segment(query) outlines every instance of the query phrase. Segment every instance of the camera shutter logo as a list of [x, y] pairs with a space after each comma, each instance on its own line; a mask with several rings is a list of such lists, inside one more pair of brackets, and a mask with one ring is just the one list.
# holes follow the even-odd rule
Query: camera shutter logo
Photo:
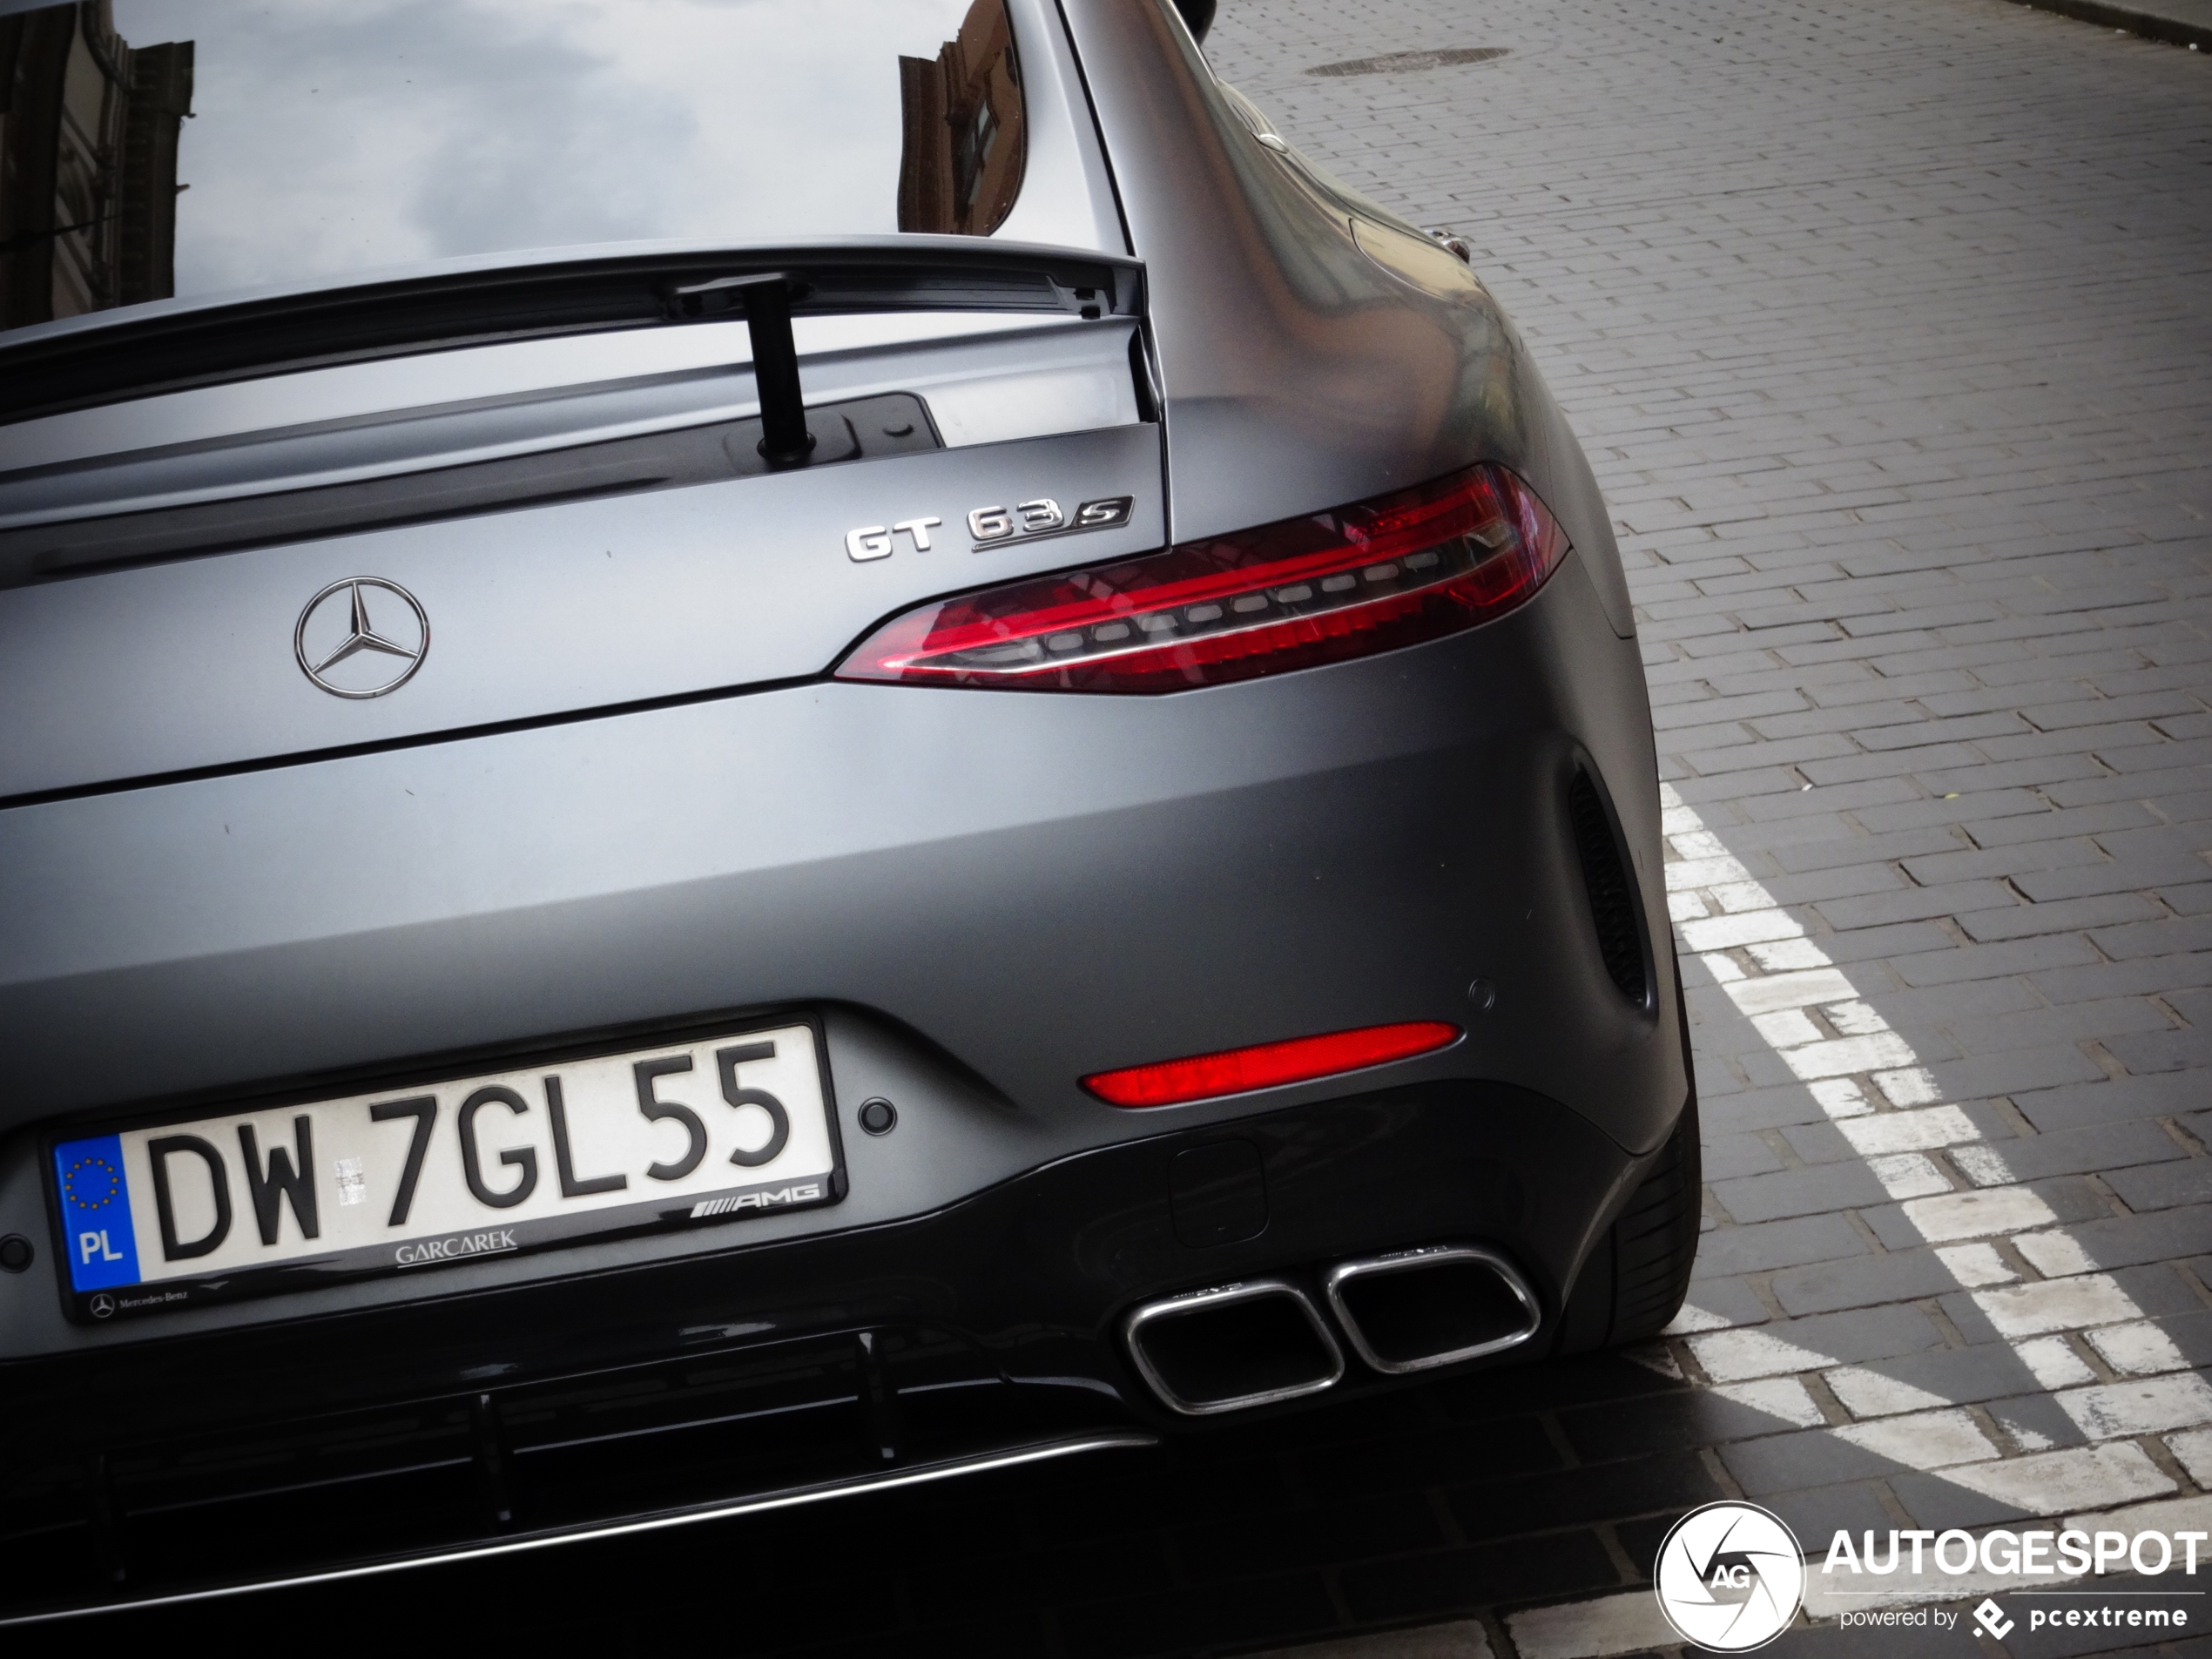
[[1791, 1624], [1803, 1599], [1804, 1575], [1802, 1551], [1788, 1527], [1773, 1514], [1751, 1504], [1726, 1501], [1708, 1504], [1683, 1517], [1667, 1534], [1660, 1548], [1655, 1571], [1655, 1595], [1668, 1622], [1687, 1642], [1710, 1651], [1737, 1654], [1764, 1646]]
[[356, 700], [372, 698], [396, 690], [414, 676], [428, 652], [430, 630], [423, 607], [409, 591], [383, 578], [359, 577], [329, 583], [309, 600], [294, 629], [295, 656], [303, 672], [316, 686], [339, 698]]

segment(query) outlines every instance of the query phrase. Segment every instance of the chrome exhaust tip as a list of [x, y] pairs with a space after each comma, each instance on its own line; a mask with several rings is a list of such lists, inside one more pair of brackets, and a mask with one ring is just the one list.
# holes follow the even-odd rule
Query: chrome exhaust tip
[[1342, 1352], [1327, 1325], [1304, 1291], [1283, 1279], [1260, 1278], [1175, 1295], [1141, 1305], [1126, 1316], [1123, 1338], [1138, 1373], [1171, 1410], [1184, 1415], [1202, 1416], [1252, 1408], [1320, 1393], [1338, 1383], [1346, 1370]]
[[1337, 1264], [1324, 1277], [1329, 1304], [1360, 1359], [1379, 1372], [1393, 1374], [1413, 1372], [1504, 1352], [1533, 1338], [1541, 1324], [1538, 1298], [1515, 1267], [1500, 1254], [1473, 1245], [1442, 1245], [1397, 1251]]

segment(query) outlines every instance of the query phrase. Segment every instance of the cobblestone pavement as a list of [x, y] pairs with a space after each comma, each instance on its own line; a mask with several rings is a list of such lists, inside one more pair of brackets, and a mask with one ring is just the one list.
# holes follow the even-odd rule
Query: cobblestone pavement
[[[1461, 1380], [1182, 1447], [462, 1575], [430, 1575], [337, 1599], [267, 1598], [253, 1618], [504, 1649], [527, 1629], [614, 1652], [703, 1642], [728, 1651], [1117, 1656], [1243, 1652], [1366, 1631], [1342, 1659], [1570, 1659], [1667, 1645], [1645, 1583], [1661, 1533], [1695, 1502], [1742, 1494], [1778, 1509], [1804, 1536], [2115, 1512], [2101, 1527], [2211, 1527], [2212, 1216], [2212, 63], [2001, 0], [1226, 0], [1212, 57], [1317, 162], [1410, 217], [1464, 233], [1582, 434], [1622, 528], [1669, 779], [1670, 883], [1690, 982], [1710, 1182], [1699, 1277], [1677, 1334], [1642, 1353]], [[2090, 1654], [2128, 1646], [2120, 1634], [2017, 1630], [2003, 1644], [1965, 1631], [1845, 1632], [1826, 1591], [1782, 1653]], [[1506, 50], [1482, 63], [1322, 65], [1468, 45]], [[2172, 1653], [2212, 1655], [2212, 1600], [2197, 1601]]]

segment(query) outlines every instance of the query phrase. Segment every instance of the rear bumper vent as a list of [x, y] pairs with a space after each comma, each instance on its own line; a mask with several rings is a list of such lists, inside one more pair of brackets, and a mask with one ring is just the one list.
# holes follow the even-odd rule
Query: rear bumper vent
[[1345, 1362], [1335, 1339], [1303, 1291], [1281, 1279], [1258, 1279], [1170, 1297], [1143, 1305], [1130, 1315], [1123, 1330], [1132, 1359], [1145, 1380], [1172, 1409], [1184, 1415], [1211, 1415], [1288, 1400], [1326, 1390], [1344, 1376]]
[[1081, 1392], [1008, 1382], [993, 1358], [948, 1333], [895, 1328], [790, 1341], [466, 1396], [259, 1425], [152, 1445], [126, 1442], [0, 1471], [0, 1621], [166, 1599], [226, 1586], [274, 1582], [372, 1563], [481, 1552], [514, 1540], [583, 1535], [639, 1521], [742, 1505], [762, 1494], [859, 1487], [917, 1470], [1130, 1441], [1125, 1419]]
[[1598, 785], [1588, 771], [1577, 769], [1568, 789], [1568, 814], [1587, 890], [1600, 956], [1609, 977], [1625, 997], [1642, 1007], [1650, 1001], [1650, 976], [1637, 894], [1616, 824]]

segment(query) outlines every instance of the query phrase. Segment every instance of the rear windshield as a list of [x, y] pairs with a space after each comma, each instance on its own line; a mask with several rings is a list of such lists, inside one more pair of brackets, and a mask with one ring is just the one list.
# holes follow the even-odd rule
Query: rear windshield
[[91, 0], [0, 16], [0, 329], [150, 300], [326, 280], [458, 256], [658, 240], [739, 244], [900, 231], [988, 236], [1005, 219], [1022, 186], [1027, 147], [1022, 74], [1005, 0]]

